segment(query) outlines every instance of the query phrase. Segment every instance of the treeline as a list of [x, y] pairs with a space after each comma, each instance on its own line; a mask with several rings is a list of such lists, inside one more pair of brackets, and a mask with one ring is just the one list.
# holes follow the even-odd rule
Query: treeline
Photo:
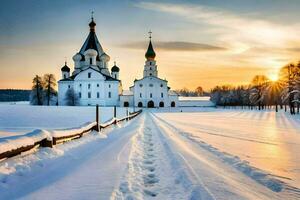
[[57, 91], [55, 90], [56, 82], [55, 76], [52, 74], [46, 74], [42, 77], [37, 75], [33, 78], [33, 84], [31, 93], [30, 98], [30, 103], [33, 105], [57, 105]]
[[211, 100], [217, 105], [226, 107], [227, 106], [240, 106], [244, 108], [263, 110], [269, 108], [274, 108], [278, 113], [278, 109], [285, 109], [286, 112], [289, 107], [289, 112], [293, 115], [297, 113], [299, 114], [300, 100], [300, 60], [297, 64], [291, 63], [281, 68], [278, 75], [278, 80], [276, 81], [269, 80], [265, 75], [257, 75], [253, 78], [252, 82], [248, 85], [243, 85], [235, 87], [227, 85], [214, 87], [211, 91]]
[[0, 102], [18, 101], [29, 101], [30, 92], [32, 91], [28, 90], [12, 89], [0, 89]]
[[209, 93], [205, 92], [201, 86], [199, 86], [194, 90], [190, 90], [186, 88], [181, 89], [177, 90], [174, 91], [181, 96], [195, 97], [200, 96], [209, 96]]

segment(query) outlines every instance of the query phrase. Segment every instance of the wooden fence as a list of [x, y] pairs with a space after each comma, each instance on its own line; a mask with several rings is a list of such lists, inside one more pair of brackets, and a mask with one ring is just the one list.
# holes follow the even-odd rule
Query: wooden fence
[[[44, 138], [37, 140], [39, 141], [34, 141], [30, 144], [18, 146], [10, 145], [15, 147], [8, 150], [4, 150], [4, 151], [0, 153], [0, 161], [20, 154], [27, 151], [31, 150], [35, 148], [46, 147], [51, 147], [51, 148], [55, 145], [76, 139], [80, 138], [84, 135], [91, 132], [93, 130], [94, 130], [98, 132], [108, 127], [116, 124], [123, 121], [127, 121], [132, 119], [137, 116], [143, 111], [141, 110], [131, 113], [127, 111], [126, 116], [122, 118], [118, 119], [116, 116], [116, 107], [114, 107], [114, 116], [112, 119], [105, 123], [99, 123], [99, 108], [97, 104], [96, 109], [96, 122], [87, 125], [87, 128], [83, 129], [77, 129], [80, 131], [77, 132], [73, 130], [69, 130], [74, 132], [74, 134], [69, 134], [56, 136], [56, 135], [49, 137], [51, 138], [45, 136]], [[2, 144], [0, 142], [0, 151], [1, 151], [1, 145], [6, 145], [6, 143]], [[13, 139], [11, 142], [14, 143]], [[65, 130], [66, 133], [68, 130]]]

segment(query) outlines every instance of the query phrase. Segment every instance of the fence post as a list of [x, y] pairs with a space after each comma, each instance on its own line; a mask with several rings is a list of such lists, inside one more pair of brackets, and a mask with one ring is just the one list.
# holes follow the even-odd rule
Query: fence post
[[96, 126], [95, 131], [99, 132], [99, 106], [97, 103], [96, 108]]
[[116, 117], [116, 106], [114, 106], [114, 117], [115, 119], [114, 124], [118, 123], [117, 122]]
[[126, 112], [126, 117], [127, 115], [126, 119], [128, 122], [129, 118], [129, 111], [127, 107]]

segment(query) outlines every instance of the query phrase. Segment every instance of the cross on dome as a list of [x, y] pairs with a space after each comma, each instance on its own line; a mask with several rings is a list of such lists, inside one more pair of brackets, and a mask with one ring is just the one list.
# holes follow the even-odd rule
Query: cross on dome
[[148, 32], [149, 36], [150, 41], [152, 37], [152, 32], [151, 30]]

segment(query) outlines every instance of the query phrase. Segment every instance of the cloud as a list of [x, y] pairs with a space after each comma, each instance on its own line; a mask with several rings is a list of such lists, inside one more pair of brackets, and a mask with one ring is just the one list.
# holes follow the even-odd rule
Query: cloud
[[[192, 42], [176, 41], [155, 41], [155, 43], [153, 43], [154, 48], [157, 49], [172, 51], [223, 51], [227, 49], [225, 48], [207, 44], [197, 43]], [[142, 49], [146, 50], [147, 46], [147, 43], [145, 42], [133, 42], [129, 43], [126, 43], [119, 46], [126, 48], [138, 49]]]
[[249, 48], [254, 46], [265, 45], [276, 47], [281, 47], [284, 45], [291, 44], [298, 40], [300, 32], [300, 25], [281, 25], [266, 20], [253, 18], [248, 18], [244, 15], [238, 14], [224, 10], [218, 9], [197, 4], [185, 4], [148, 2], [140, 2], [135, 5], [140, 8], [177, 15], [195, 23], [204, 23], [208, 25], [213, 26], [218, 29], [218, 35], [216, 39], [229, 45], [238, 53]]

